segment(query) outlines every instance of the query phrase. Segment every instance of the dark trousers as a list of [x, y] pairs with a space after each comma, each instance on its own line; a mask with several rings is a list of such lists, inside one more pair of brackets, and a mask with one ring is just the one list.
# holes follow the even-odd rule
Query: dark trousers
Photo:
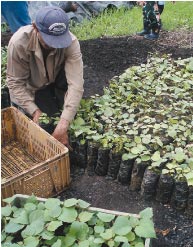
[[148, 1], [148, 3], [147, 1], [143, 7], [143, 20], [145, 25], [143, 25], [148, 27], [148, 29], [152, 29], [154, 33], [155, 30], [159, 30], [160, 28], [160, 22], [157, 20], [156, 15], [157, 14], [155, 10], [154, 11], [154, 6], [155, 2], [153, 1]]
[[[64, 95], [68, 88], [67, 80], [63, 69], [62, 69], [57, 76], [55, 82], [35, 92], [35, 103], [43, 113], [45, 113], [50, 117], [58, 113], [63, 109], [64, 99]], [[16, 107], [21, 110], [22, 110], [22, 108], [13, 103], [11, 104]], [[29, 118], [30, 116], [23, 111]]]

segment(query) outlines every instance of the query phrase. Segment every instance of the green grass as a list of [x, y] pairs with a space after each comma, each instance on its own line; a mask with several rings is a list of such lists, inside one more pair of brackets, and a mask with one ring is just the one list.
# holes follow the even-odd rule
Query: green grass
[[[105, 12], [96, 18], [89, 21], [84, 19], [83, 23], [79, 24], [74, 27], [71, 27], [71, 31], [77, 36], [79, 40], [85, 40], [92, 39], [105, 36], [119, 36], [130, 35], [134, 34], [142, 29], [142, 11], [141, 7], [136, 6], [130, 10], [120, 9], [115, 11]], [[165, 8], [161, 17], [165, 30], [169, 30], [171, 31], [176, 30], [180, 28], [184, 28], [189, 30], [193, 30], [193, 19], [192, 15], [193, 11], [193, 1], [187, 2], [183, 1], [178, 2], [176, 1], [175, 3], [171, 2], [165, 2]]]
[[188, 2], [182, 1], [178, 1], [180, 2], [175, 2], [174, 4], [171, 2], [166, 2], [165, 8], [163, 13], [162, 18], [164, 24], [164, 28], [167, 30], [175, 30], [179, 28], [184, 28], [193, 31], [193, 1]]

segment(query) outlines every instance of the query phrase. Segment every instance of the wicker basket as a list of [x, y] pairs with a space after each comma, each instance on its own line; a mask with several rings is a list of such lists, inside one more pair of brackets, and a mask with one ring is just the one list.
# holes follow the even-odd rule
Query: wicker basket
[[36, 124], [17, 109], [14, 107], [10, 107], [2, 110], [1, 121], [2, 125], [1, 134], [1, 143], [2, 147], [1, 151], [1, 167], [2, 165], [1, 173], [2, 177], [1, 188], [2, 199], [9, 197], [15, 194], [22, 194], [31, 195], [32, 193], [37, 196], [47, 198], [56, 195], [64, 190], [70, 183], [70, 170], [68, 149]]

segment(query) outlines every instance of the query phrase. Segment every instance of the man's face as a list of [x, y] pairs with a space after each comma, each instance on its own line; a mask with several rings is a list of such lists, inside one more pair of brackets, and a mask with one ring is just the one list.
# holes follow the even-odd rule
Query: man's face
[[40, 43], [44, 49], [52, 51], [50, 50], [54, 50], [54, 48], [47, 45], [44, 41], [39, 32], [37, 32], [38, 39]]

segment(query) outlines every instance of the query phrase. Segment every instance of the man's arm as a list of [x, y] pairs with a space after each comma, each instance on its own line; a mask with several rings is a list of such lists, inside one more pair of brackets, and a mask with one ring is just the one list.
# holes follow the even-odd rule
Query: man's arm
[[69, 147], [68, 136], [67, 132], [70, 123], [73, 119], [76, 113], [78, 108], [84, 91], [83, 86], [84, 82], [83, 77], [83, 67], [82, 54], [81, 54], [79, 42], [76, 39], [73, 43], [67, 50], [66, 56], [67, 56], [65, 63], [65, 71], [68, 84], [68, 89], [65, 96], [64, 103], [64, 108], [59, 122], [53, 134], [53, 136], [61, 142], [68, 147]]
[[82, 55], [80, 50], [80, 46], [78, 40], [75, 40], [72, 45], [68, 48], [67, 49], [67, 58], [65, 62], [65, 72], [67, 80], [68, 85], [68, 89], [65, 95], [64, 104], [64, 108], [62, 114], [62, 118], [67, 120], [70, 122], [72, 121], [76, 113], [83, 95], [84, 90], [83, 86], [84, 82], [83, 75], [83, 66]]
[[10, 43], [8, 47], [7, 71], [7, 84], [9, 89], [11, 101], [12, 101], [21, 107], [23, 110], [31, 115], [35, 114], [34, 113], [38, 108], [36, 104], [34, 102], [34, 94], [29, 90], [28, 90], [26, 86], [28, 81], [30, 77], [30, 71], [29, 64], [27, 60], [26, 50], [25, 52], [21, 47], [17, 47], [12, 43]]

